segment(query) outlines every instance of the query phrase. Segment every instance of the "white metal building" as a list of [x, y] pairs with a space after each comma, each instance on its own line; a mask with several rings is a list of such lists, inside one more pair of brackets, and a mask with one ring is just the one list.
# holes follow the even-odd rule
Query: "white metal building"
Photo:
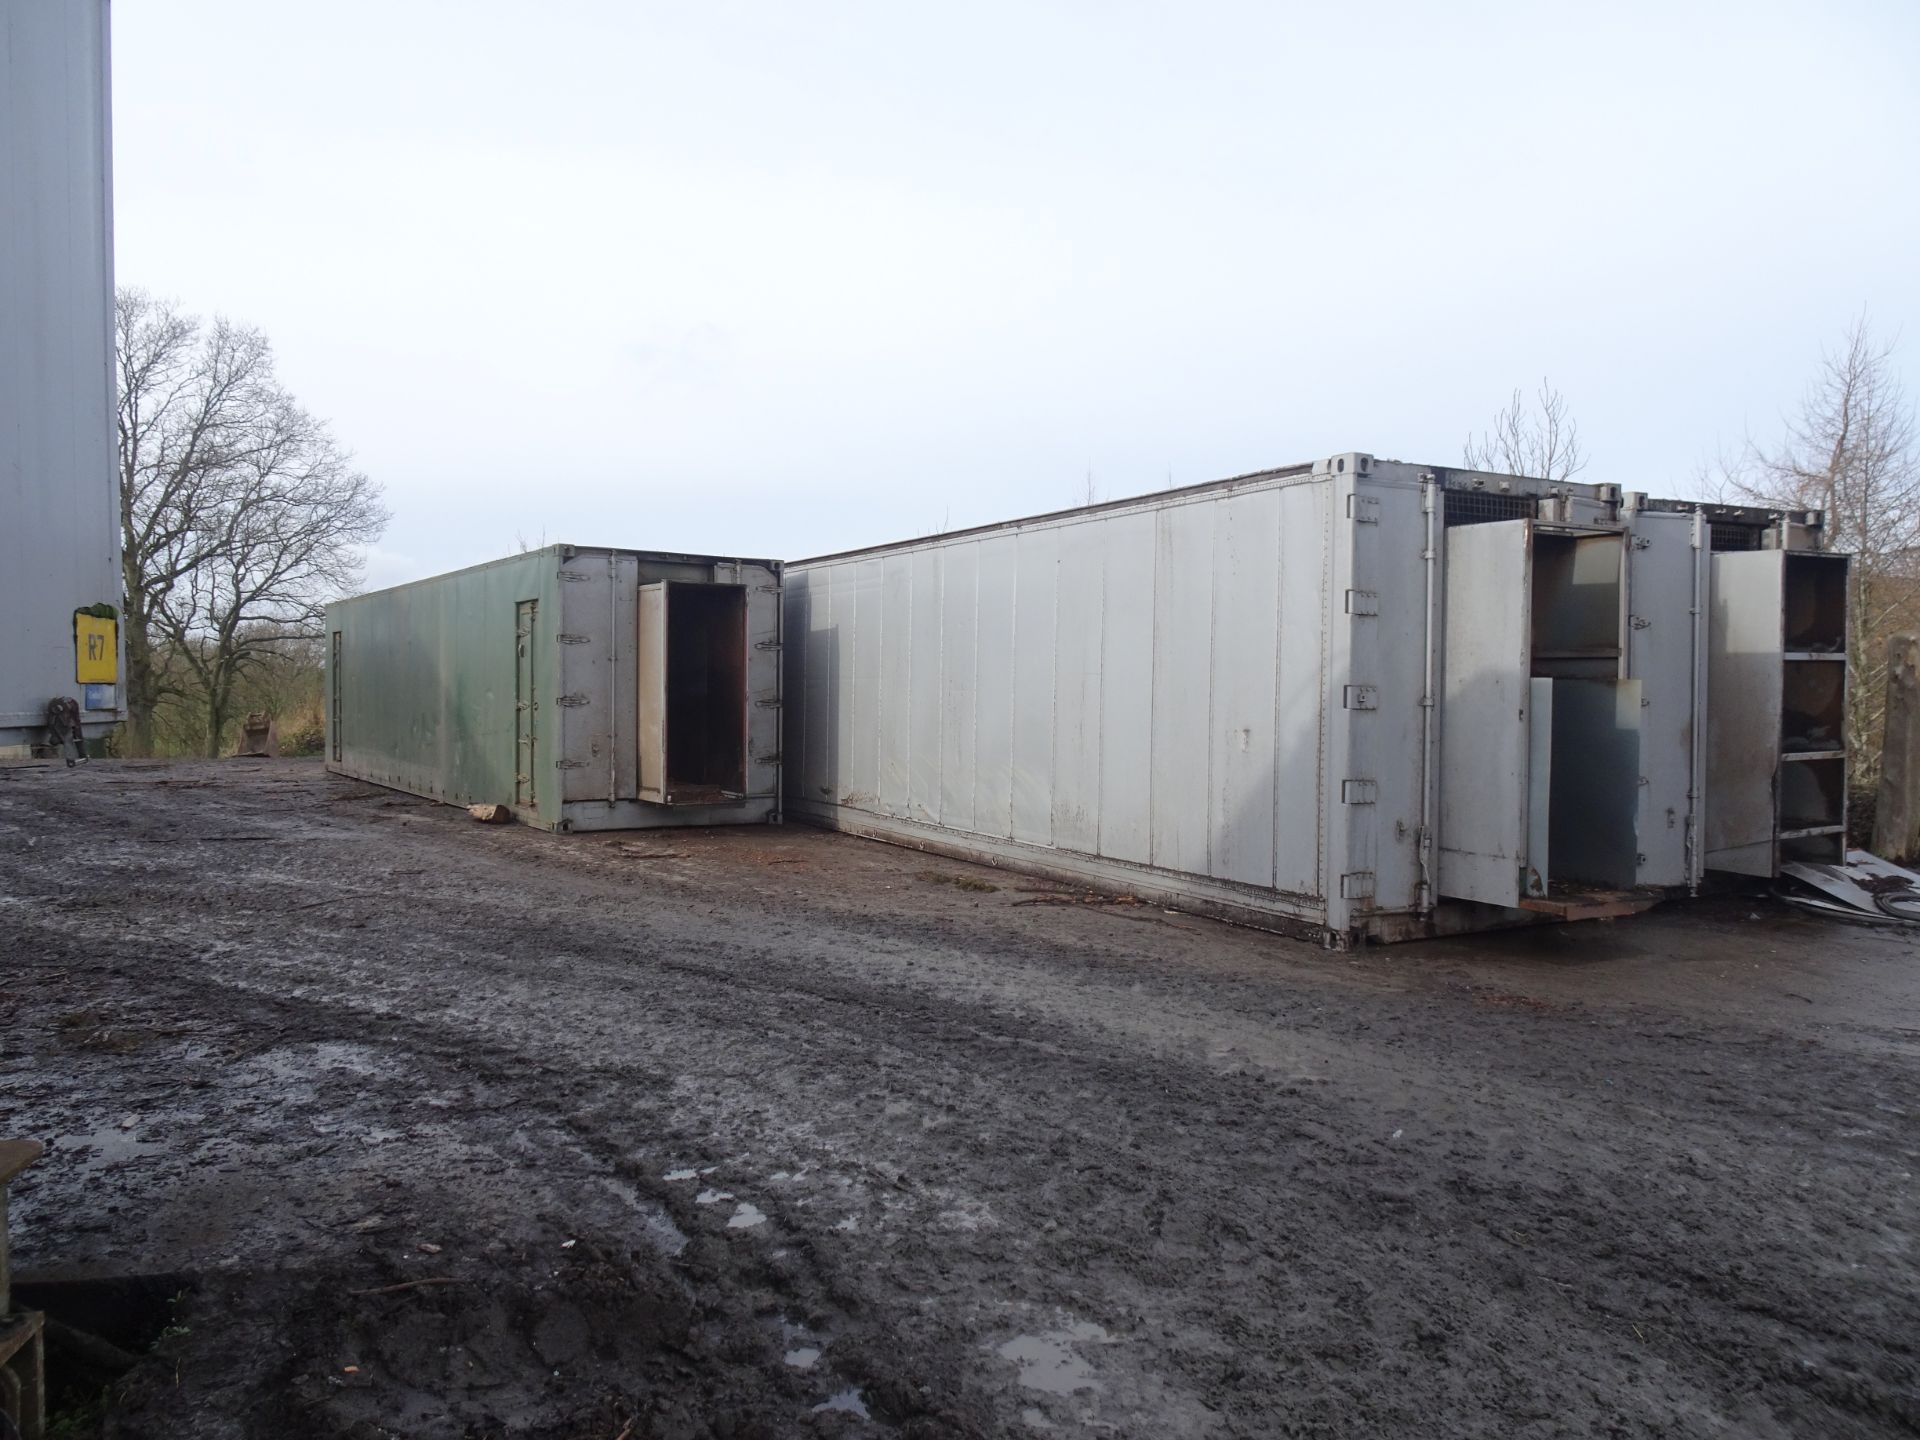
[[109, 615], [79, 613], [120, 605], [119, 522], [115, 464], [108, 6], [105, 0], [5, 0], [0, 5], [0, 614], [0, 752], [44, 739], [49, 701], [68, 696], [80, 706], [87, 735], [100, 735], [121, 717], [118, 627]]

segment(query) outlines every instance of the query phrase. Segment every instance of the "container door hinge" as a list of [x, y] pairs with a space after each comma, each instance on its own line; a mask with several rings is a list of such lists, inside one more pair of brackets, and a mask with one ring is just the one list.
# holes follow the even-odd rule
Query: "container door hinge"
[[555, 703], [560, 706], [572, 708], [585, 706], [590, 703], [589, 697], [584, 694], [575, 693], [556, 696]]
[[1652, 621], [1648, 618], [1637, 616], [1629, 616], [1630, 627], [1635, 630], [1643, 630], [1651, 627]]
[[591, 637], [579, 634], [560, 633], [556, 637], [557, 642], [563, 645], [577, 645], [591, 643]]
[[1346, 591], [1345, 601], [1346, 613], [1353, 616], [1377, 616], [1379, 612], [1379, 602], [1378, 593], [1374, 591], [1350, 589]]
[[1649, 537], [1641, 535], [1634, 535], [1631, 540], [1632, 548], [1636, 550], [1645, 550], [1651, 547], [1651, 541]]
[[1341, 797], [1344, 804], [1368, 804], [1375, 803], [1377, 796], [1377, 784], [1373, 779], [1353, 778], [1342, 780]]
[[1343, 707], [1354, 710], [1372, 711], [1378, 709], [1378, 691], [1376, 686], [1361, 684], [1350, 684], [1343, 687]]
[[777, 651], [782, 649], [783, 642], [777, 639], [770, 639], [756, 642], [755, 649], [762, 651]]
[[587, 762], [573, 759], [561, 759], [555, 762], [556, 769], [566, 770], [586, 767]]
[[1375, 872], [1362, 870], [1342, 874], [1340, 878], [1340, 896], [1346, 899], [1372, 899], [1375, 894]]
[[1347, 509], [1348, 517], [1357, 524], [1370, 524], [1379, 523], [1380, 503], [1376, 497], [1364, 496], [1357, 494], [1350, 494], [1347, 499]]
[[761, 708], [780, 708], [782, 705], [782, 700], [778, 698], [762, 699], [755, 701], [756, 705]]

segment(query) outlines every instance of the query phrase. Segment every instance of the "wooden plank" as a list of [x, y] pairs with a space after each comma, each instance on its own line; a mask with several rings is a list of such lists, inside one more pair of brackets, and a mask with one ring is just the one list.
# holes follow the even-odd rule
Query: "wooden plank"
[[1540, 897], [1524, 897], [1518, 901], [1518, 908], [1552, 916], [1567, 921], [1624, 917], [1641, 913], [1659, 903], [1659, 897], [1633, 892], [1592, 892]]

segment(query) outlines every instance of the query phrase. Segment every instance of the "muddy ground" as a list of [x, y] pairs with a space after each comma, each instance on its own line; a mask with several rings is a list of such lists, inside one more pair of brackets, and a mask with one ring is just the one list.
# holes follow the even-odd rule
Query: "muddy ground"
[[1251, 1436], [1868, 1436], [1920, 1430], [1920, 1256], [1915, 1249], [1920, 963], [1909, 940], [1802, 918], [1762, 900], [1675, 906], [1632, 921], [1348, 955], [1135, 905], [1085, 904], [1005, 874], [800, 828], [555, 838], [327, 776], [310, 761], [0, 769], [0, 1132], [44, 1137], [51, 1152], [15, 1189], [15, 1261], [45, 1304], [150, 1350], [97, 1412], [69, 1385], [69, 1432], [145, 1437], [998, 1435]]

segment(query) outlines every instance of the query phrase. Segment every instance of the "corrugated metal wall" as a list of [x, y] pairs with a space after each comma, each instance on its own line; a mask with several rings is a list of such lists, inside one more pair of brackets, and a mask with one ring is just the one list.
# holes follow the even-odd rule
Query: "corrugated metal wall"
[[[82, 694], [75, 680], [72, 617], [76, 608], [121, 601], [113, 404], [108, 8], [104, 0], [38, 0], [7, 4], [0, 28], [0, 514], [6, 518], [0, 546], [0, 747], [41, 738], [48, 699]], [[112, 723], [118, 711], [89, 712], [90, 732]]]
[[561, 710], [551, 703], [559, 673], [558, 648], [548, 637], [560, 629], [556, 553], [545, 550], [330, 605], [327, 627], [339, 637], [329, 675], [329, 765], [342, 773], [453, 803], [511, 803], [516, 794], [516, 606], [524, 600], [537, 603], [540, 637], [532, 657], [536, 689], [548, 702], [538, 718], [533, 809], [542, 823], [553, 825], [560, 815], [560, 773], [555, 769]]
[[792, 565], [787, 571], [788, 721], [786, 737], [789, 810], [828, 818], [848, 812], [1272, 891], [1317, 906], [1326, 875], [1323, 797], [1335, 487], [1322, 481], [1289, 479], [1043, 520], [986, 533]]

